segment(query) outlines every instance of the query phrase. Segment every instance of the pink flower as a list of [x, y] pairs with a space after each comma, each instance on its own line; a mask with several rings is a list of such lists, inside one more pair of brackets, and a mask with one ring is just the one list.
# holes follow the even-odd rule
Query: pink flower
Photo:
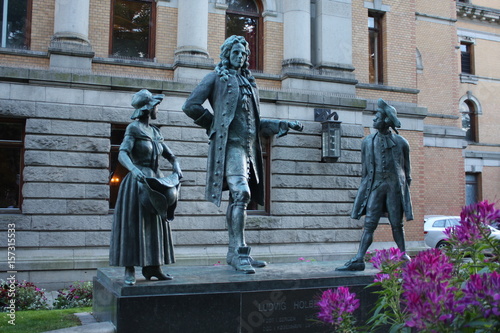
[[475, 307], [483, 314], [484, 318], [488, 318], [491, 316], [500, 316], [500, 273], [493, 271], [495, 272], [480, 274], [472, 274], [462, 290], [463, 292], [463, 297], [459, 300], [459, 304], [464, 308], [471, 307]]
[[318, 318], [323, 322], [334, 325], [338, 325], [348, 318], [359, 306], [359, 301], [356, 297], [356, 293], [350, 293], [348, 287], [339, 287], [334, 291], [331, 289], [324, 291], [319, 302], [316, 304], [320, 307], [320, 311], [318, 314]]
[[383, 267], [389, 265], [394, 264], [398, 262], [403, 261], [403, 257], [405, 253], [400, 251], [398, 248], [389, 248], [391, 249], [375, 250], [375, 254], [370, 260], [371, 263], [373, 263], [374, 267], [378, 269], [383, 269]]
[[440, 322], [449, 323], [453, 320], [457, 307], [454, 293], [458, 289], [450, 285], [450, 279], [452, 278], [453, 266], [448, 257], [439, 249], [429, 249], [416, 255], [414, 259], [406, 264], [402, 269], [403, 287], [403, 304], [407, 312], [410, 313], [410, 318], [406, 323], [407, 326], [419, 329], [425, 329], [429, 323], [433, 323]]

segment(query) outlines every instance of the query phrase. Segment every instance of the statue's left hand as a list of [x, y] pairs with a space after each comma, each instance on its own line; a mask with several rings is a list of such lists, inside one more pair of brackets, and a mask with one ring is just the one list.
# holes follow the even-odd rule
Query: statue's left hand
[[292, 122], [288, 122], [288, 127], [295, 130], [300, 131], [302, 131], [304, 127], [302, 123], [298, 121], [294, 121]]

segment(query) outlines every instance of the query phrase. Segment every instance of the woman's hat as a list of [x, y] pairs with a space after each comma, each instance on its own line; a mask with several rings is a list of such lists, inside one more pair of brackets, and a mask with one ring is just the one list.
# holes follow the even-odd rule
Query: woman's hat
[[135, 119], [140, 117], [144, 115], [144, 112], [148, 110], [152, 110], [155, 106], [162, 102], [165, 96], [164, 94], [153, 95], [151, 92], [146, 89], [143, 89], [133, 95], [131, 105], [136, 109], [130, 119]]
[[152, 213], [155, 213], [161, 216], [163, 220], [168, 220], [170, 221], [174, 219], [174, 213], [177, 203], [180, 186], [179, 178], [177, 173], [173, 173], [169, 176], [160, 178], [145, 178], [145, 183], [139, 183], [139, 198], [141, 203], [146, 209]]

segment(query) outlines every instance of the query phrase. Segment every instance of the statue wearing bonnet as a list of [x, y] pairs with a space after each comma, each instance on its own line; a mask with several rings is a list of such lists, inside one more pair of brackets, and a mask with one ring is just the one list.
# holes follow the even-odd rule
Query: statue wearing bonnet
[[[131, 117], [134, 121], [127, 126], [124, 138], [119, 151], [119, 162], [130, 171], [124, 178], [120, 185], [114, 216], [110, 249], [110, 265], [125, 267], [124, 283], [130, 285], [135, 284], [135, 266], [142, 266], [142, 274], [148, 280], [155, 276], [158, 280], [170, 280], [173, 276], [163, 273], [160, 266], [175, 262], [170, 223], [173, 219], [178, 197], [182, 172], [177, 158], [167, 146], [159, 129], [155, 126], [150, 124], [150, 120], [156, 119], [159, 105], [164, 98], [164, 94], [154, 95], [144, 89], [133, 95], [132, 106], [136, 109]], [[172, 165], [173, 173], [165, 178], [159, 167], [159, 157], [165, 157]]]

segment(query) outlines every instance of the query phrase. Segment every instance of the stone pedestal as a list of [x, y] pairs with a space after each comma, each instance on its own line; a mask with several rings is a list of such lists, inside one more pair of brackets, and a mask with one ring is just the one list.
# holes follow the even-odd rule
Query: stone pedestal
[[358, 323], [365, 322], [377, 296], [364, 287], [373, 282], [373, 277], [376, 272], [372, 267], [362, 272], [343, 273], [334, 271], [335, 267], [341, 266], [344, 262], [303, 262], [294, 264], [271, 264], [267, 267], [258, 269], [255, 275], [247, 275], [236, 272], [229, 266], [164, 266], [164, 271], [174, 276], [173, 281], [146, 281], [137, 270], [137, 285], [127, 287], [123, 282], [124, 268], [100, 268], [94, 281], [94, 315], [101, 321], [112, 321], [120, 333], [133, 332], [202, 332], [206, 333], [239, 332], [246, 333], [255, 332], [327, 332], [328, 328], [314, 321], [318, 312], [316, 304], [323, 290], [340, 286], [349, 286], [351, 291], [356, 293], [361, 301]]

